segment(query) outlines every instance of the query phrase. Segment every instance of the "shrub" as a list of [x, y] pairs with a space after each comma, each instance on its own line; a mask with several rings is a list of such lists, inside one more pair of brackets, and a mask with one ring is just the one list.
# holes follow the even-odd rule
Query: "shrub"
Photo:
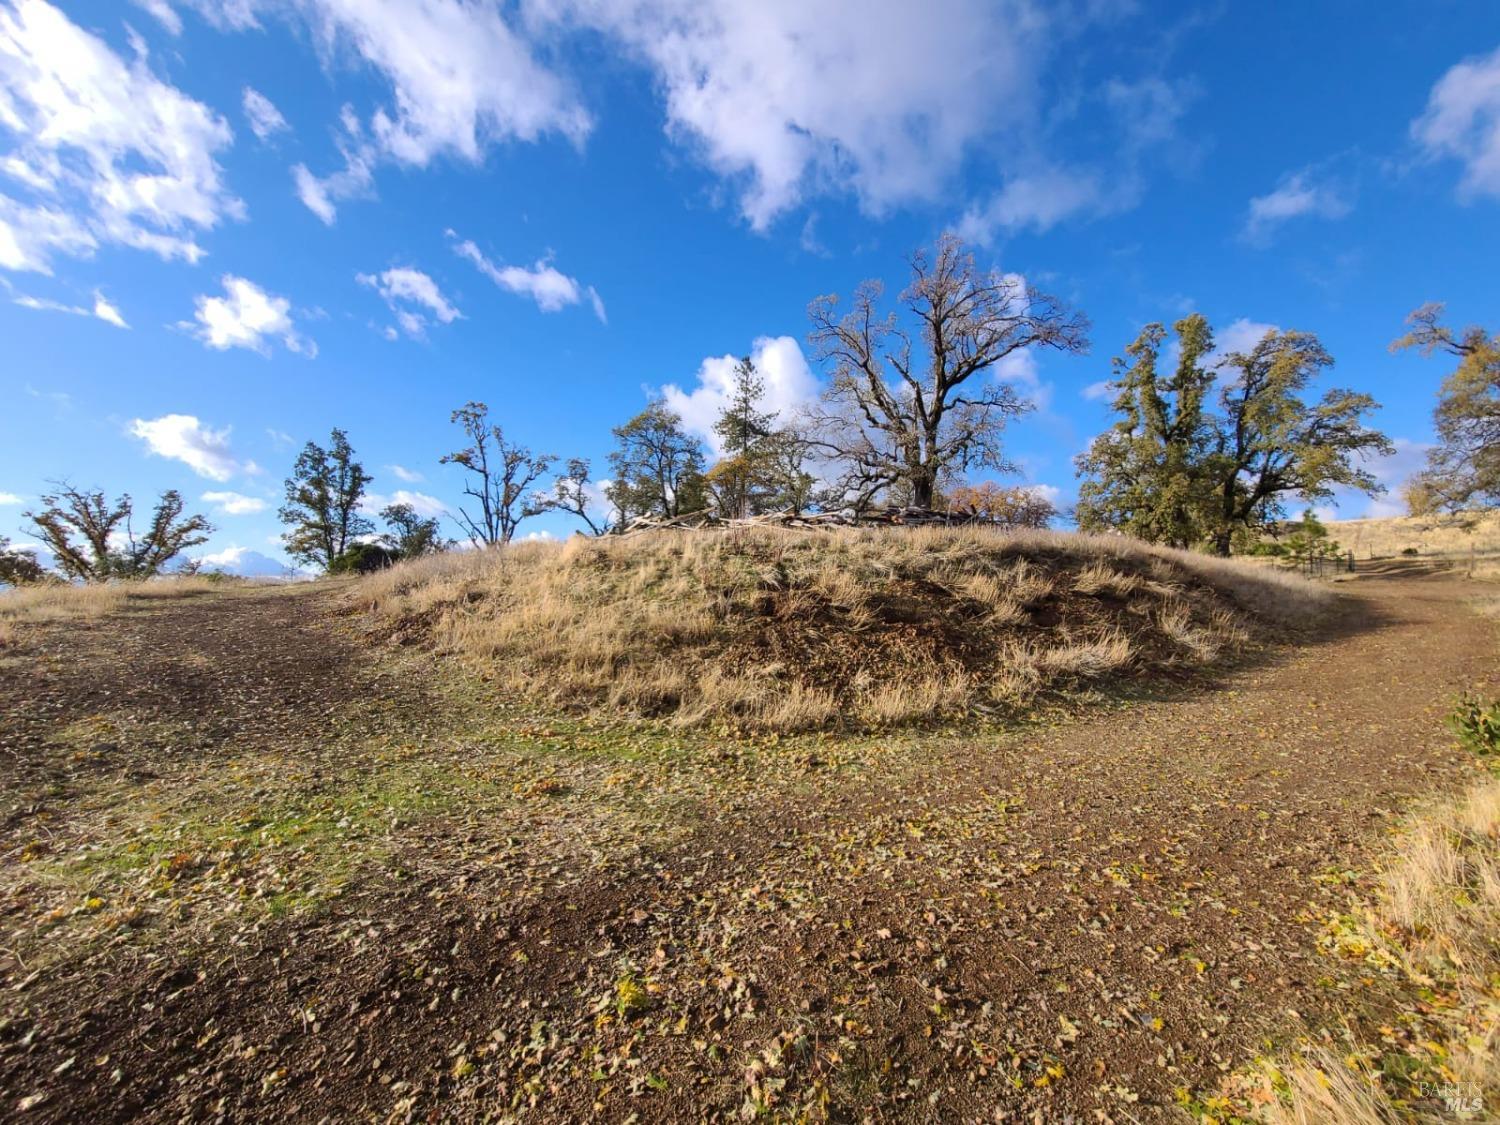
[[1465, 693], [1447, 720], [1450, 727], [1467, 750], [1482, 757], [1500, 755], [1500, 700], [1495, 700], [1486, 705], [1476, 696]]
[[1403, 557], [1417, 557], [1420, 553], [1417, 547], [1406, 547], [1400, 552]]
[[390, 567], [402, 557], [397, 551], [378, 543], [357, 543], [348, 548], [334, 559], [328, 570], [329, 575], [354, 574], [369, 574]]

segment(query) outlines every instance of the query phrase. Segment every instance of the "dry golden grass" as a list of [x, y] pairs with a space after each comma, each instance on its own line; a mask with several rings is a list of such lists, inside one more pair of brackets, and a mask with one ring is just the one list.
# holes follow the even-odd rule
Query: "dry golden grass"
[[[1410, 820], [1381, 878], [1378, 893], [1361, 918], [1334, 938], [1339, 952], [1397, 972], [1419, 996], [1427, 1021], [1416, 1034], [1427, 1098], [1435, 1088], [1455, 1101], [1437, 1113], [1418, 1112], [1406, 1105], [1412, 1091], [1387, 1087], [1372, 1068], [1370, 1058], [1358, 1051], [1343, 1057], [1321, 1046], [1287, 1064], [1267, 1069], [1280, 1098], [1264, 1103], [1256, 1116], [1271, 1125], [1370, 1125], [1409, 1120], [1453, 1120], [1456, 1106], [1471, 1120], [1493, 1120], [1500, 1105], [1500, 996], [1494, 985], [1500, 978], [1500, 779], [1490, 779]], [[1433, 1007], [1426, 1002], [1434, 993], [1443, 999]], [[1403, 1066], [1391, 1066], [1390, 1074], [1404, 1074]], [[1388, 1045], [1372, 1053], [1390, 1055]]]
[[142, 581], [81, 585], [53, 582], [25, 586], [0, 592], [0, 627], [14, 623], [96, 619], [120, 610], [130, 603], [191, 596], [223, 588], [223, 580], [203, 577], [173, 577]]
[[1252, 623], [1303, 623], [1329, 603], [1330, 593], [1299, 578], [1204, 556], [1153, 548], [1123, 537], [959, 528], [820, 532], [766, 530], [654, 534], [616, 539], [521, 544], [497, 551], [448, 553], [396, 567], [361, 580], [352, 596], [389, 632], [468, 659], [501, 688], [566, 707], [606, 709], [693, 725], [717, 722], [778, 729], [814, 728], [835, 721], [881, 725], [955, 713], [977, 706], [1023, 703], [1042, 689], [1173, 664], [1197, 664], [1247, 640]]

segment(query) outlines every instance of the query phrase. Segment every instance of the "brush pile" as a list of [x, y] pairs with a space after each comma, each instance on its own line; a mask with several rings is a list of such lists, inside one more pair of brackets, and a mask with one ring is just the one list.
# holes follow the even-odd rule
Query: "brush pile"
[[637, 517], [612, 533], [623, 536], [652, 531], [757, 528], [821, 529], [863, 527], [952, 527], [973, 525], [1003, 527], [1008, 526], [975, 510], [948, 511], [910, 506], [892, 507], [878, 510], [827, 512], [797, 512], [790, 509], [740, 518], [727, 518], [709, 509], [668, 518], [651, 515]]

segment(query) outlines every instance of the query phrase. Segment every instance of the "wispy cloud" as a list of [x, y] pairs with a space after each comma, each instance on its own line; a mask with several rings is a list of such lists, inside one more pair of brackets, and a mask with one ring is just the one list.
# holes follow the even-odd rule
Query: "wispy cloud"
[[512, 293], [528, 297], [544, 312], [555, 312], [587, 300], [600, 323], [608, 323], [603, 300], [592, 286], [584, 286], [576, 279], [564, 274], [552, 266], [549, 259], [543, 258], [530, 267], [497, 264], [489, 259], [472, 240], [461, 240], [450, 230], [447, 235], [455, 239], [454, 249], [457, 254], [469, 261], [498, 286]]
[[406, 335], [413, 338], [423, 338], [431, 319], [446, 325], [463, 316], [442, 292], [435, 281], [426, 273], [410, 267], [395, 267], [376, 274], [357, 273], [356, 281], [375, 290], [384, 300]]
[[1272, 192], [1251, 199], [1242, 233], [1245, 240], [1257, 246], [1268, 243], [1282, 224], [1290, 220], [1307, 216], [1329, 219], [1343, 218], [1353, 208], [1343, 189], [1326, 178], [1326, 174], [1310, 168], [1284, 175]]

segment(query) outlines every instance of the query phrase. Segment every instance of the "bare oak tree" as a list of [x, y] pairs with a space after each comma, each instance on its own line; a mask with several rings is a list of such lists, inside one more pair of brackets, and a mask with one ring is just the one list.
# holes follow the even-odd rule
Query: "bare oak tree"
[[566, 463], [566, 471], [556, 478], [551, 496], [539, 492], [534, 503], [539, 507], [571, 514], [583, 520], [592, 536], [606, 535], [614, 526], [609, 512], [599, 512], [596, 497], [589, 492], [591, 462], [582, 458], [571, 458]]
[[1001, 361], [1034, 346], [1075, 353], [1087, 350], [1087, 319], [1015, 275], [979, 271], [960, 238], [945, 234], [932, 252], [919, 251], [910, 258], [911, 281], [898, 300], [921, 329], [915, 342], [893, 313], [882, 316], [877, 309], [884, 287], [877, 281], [867, 281], [856, 290], [850, 311], [840, 317], [837, 296], [819, 297], [810, 304], [811, 342], [819, 359], [833, 363], [832, 382], [820, 405], [811, 412], [815, 451], [838, 466], [844, 486], [864, 499], [896, 485], [918, 506], [931, 507], [941, 479], [975, 467], [1008, 470], [1001, 440], [1004, 424], [1031, 408], [1011, 384], [996, 378]]
[[508, 543], [523, 520], [547, 509], [532, 496], [532, 485], [548, 471], [555, 459], [554, 455], [533, 453], [525, 447], [508, 442], [500, 426], [489, 422], [489, 409], [485, 403], [472, 401], [452, 413], [451, 422], [461, 425], [471, 445], [441, 458], [441, 463], [461, 465], [469, 474], [463, 492], [478, 504], [476, 514], [460, 507], [458, 519], [474, 544], [490, 546]]
[[67, 577], [96, 582], [117, 578], [130, 579], [150, 577], [160, 573], [167, 563], [189, 548], [205, 542], [214, 529], [202, 515], [183, 516], [184, 503], [178, 491], [169, 489], [161, 494], [145, 533], [138, 537], [130, 523], [134, 505], [128, 494], [111, 503], [100, 490], [84, 491], [65, 483], [54, 483], [54, 491], [42, 496], [43, 511], [23, 513], [35, 529], [33, 534], [49, 548], [59, 568]]

